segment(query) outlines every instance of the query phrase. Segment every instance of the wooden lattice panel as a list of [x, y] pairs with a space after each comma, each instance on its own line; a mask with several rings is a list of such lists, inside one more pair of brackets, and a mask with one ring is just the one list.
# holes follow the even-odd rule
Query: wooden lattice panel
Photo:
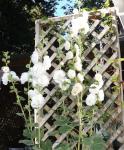
[[[111, 147], [112, 143], [118, 136], [122, 130], [122, 111], [121, 107], [122, 93], [122, 88], [115, 92], [114, 87], [121, 87], [121, 67], [118, 61], [113, 62], [114, 59], [118, 59], [120, 57], [118, 36], [117, 29], [116, 14], [114, 9], [109, 9], [108, 17], [110, 17], [112, 21], [110, 25], [105, 24], [105, 20], [101, 17], [101, 12], [99, 11], [95, 13], [90, 13], [89, 22], [90, 26], [90, 30], [87, 35], [86, 41], [83, 45], [85, 49], [82, 59], [82, 63], [84, 75], [85, 75], [85, 79], [92, 80], [95, 74], [94, 69], [96, 68], [96, 64], [100, 64], [98, 71], [103, 75], [104, 83], [105, 99], [103, 103], [103, 106], [99, 109], [95, 119], [96, 123], [104, 114], [104, 112], [107, 112], [108, 116], [104, 124], [103, 128], [100, 129], [101, 132], [105, 130], [109, 132], [110, 136], [109, 140], [107, 141], [108, 145], [108, 148]], [[56, 91], [58, 90], [58, 86], [54, 82], [52, 78], [55, 70], [60, 69], [61, 65], [56, 58], [59, 53], [64, 50], [64, 42], [60, 43], [59, 42], [60, 37], [65, 42], [64, 36], [66, 36], [66, 31], [68, 31], [73, 15], [57, 18], [51, 18], [47, 21], [39, 20], [36, 21], [36, 28], [35, 47], [38, 51], [41, 57], [41, 59], [44, 54], [48, 53], [52, 61], [52, 66], [48, 72], [48, 74], [51, 80], [49, 86], [44, 90], [46, 102], [44, 106], [41, 111], [41, 114], [37, 116], [36, 121], [39, 123], [40, 127], [45, 129], [44, 137], [41, 139], [44, 141], [48, 139], [52, 140], [53, 146], [53, 150], [58, 145], [62, 143], [66, 143], [67, 135], [72, 136], [70, 135], [76, 136], [77, 133], [73, 130], [69, 133], [59, 134], [58, 133], [53, 136], [51, 133], [57, 131], [59, 127], [55, 126], [54, 123], [58, 114], [62, 115], [61, 114], [60, 106], [61, 106], [64, 100], [64, 102], [68, 108], [68, 110], [72, 110], [72, 114], [65, 114], [67, 115], [76, 122], [76, 104], [74, 98], [70, 95], [66, 95], [64, 94], [58, 99], [56, 95]], [[62, 61], [65, 65], [66, 63], [65, 54]], [[72, 150], [77, 143], [72, 142]], [[87, 127], [83, 130], [86, 132], [91, 128]], [[90, 107], [85, 106], [86, 111], [88, 111]], [[86, 88], [84, 95], [88, 92]], [[113, 80], [116, 76], [118, 80]], [[102, 50], [100, 49], [102, 44]]]

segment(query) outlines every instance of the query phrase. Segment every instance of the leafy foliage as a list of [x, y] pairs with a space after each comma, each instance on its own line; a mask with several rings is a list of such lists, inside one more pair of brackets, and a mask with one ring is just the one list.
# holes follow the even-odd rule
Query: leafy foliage
[[105, 150], [106, 149], [104, 140], [103, 139], [101, 136], [94, 134], [96, 135], [91, 135], [93, 136], [89, 137], [83, 139], [83, 143], [88, 149], [89, 150]]

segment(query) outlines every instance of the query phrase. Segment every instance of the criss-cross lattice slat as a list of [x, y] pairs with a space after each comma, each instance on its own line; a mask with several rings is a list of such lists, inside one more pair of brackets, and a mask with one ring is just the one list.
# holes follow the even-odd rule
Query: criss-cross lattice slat
[[[113, 81], [114, 76], [118, 76], [118, 78], [121, 82], [120, 70], [121, 70], [120, 64], [114, 62], [114, 59], [118, 59], [120, 57], [119, 53], [119, 45], [117, 29], [116, 16], [114, 9], [109, 8], [111, 13], [107, 14], [112, 16], [112, 26], [105, 24], [102, 19], [98, 19], [97, 15], [100, 16], [100, 11], [95, 14], [91, 13], [89, 20], [91, 23], [90, 30], [87, 35], [86, 40], [83, 44], [87, 47], [86, 48], [82, 57], [82, 64], [86, 64], [88, 66], [82, 68], [84, 73], [85, 79], [90, 80], [88, 81], [94, 80], [92, 72], [94, 72], [95, 67], [99, 64], [102, 59], [103, 62], [97, 71], [102, 74], [105, 81], [103, 88], [105, 93], [105, 97], [106, 101], [103, 103], [103, 107], [96, 112], [96, 118], [92, 121], [96, 122], [103, 116], [105, 112], [109, 113], [110, 115], [108, 119], [100, 130], [100, 132], [107, 130], [111, 130], [110, 134], [111, 136], [107, 143], [109, 148], [112, 143], [119, 135], [121, 131], [122, 127], [120, 126], [117, 131], [111, 129], [111, 124], [116, 121], [117, 122], [122, 122], [122, 117], [121, 99], [119, 91], [114, 93], [112, 90], [114, 86], [119, 86], [119, 81]], [[73, 96], [69, 95], [61, 95], [59, 99], [55, 96], [58, 89], [58, 87], [55, 83], [52, 78], [55, 71], [61, 68], [61, 61], [63, 64], [63, 66], [66, 65], [67, 59], [66, 61], [66, 56], [65, 52], [62, 59], [59, 63], [56, 61], [57, 55], [56, 51], [63, 51], [64, 47], [64, 43], [59, 44], [58, 39], [60, 38], [65, 42], [65, 38], [63, 34], [65, 32], [69, 29], [73, 15], [69, 15], [71, 16], [56, 18], [52, 18], [47, 21], [42, 21], [40, 20], [36, 21], [36, 39], [35, 46], [39, 53], [41, 57], [47, 52], [50, 57], [52, 62], [52, 66], [47, 73], [50, 79], [50, 87], [44, 89], [45, 97], [46, 102], [41, 110], [41, 116], [37, 115], [37, 121], [40, 127], [46, 129], [43, 138], [42, 136], [42, 141], [44, 141], [51, 138], [52, 132], [56, 132], [59, 127], [54, 124], [57, 116], [58, 116], [57, 111], [63, 102], [64, 101], [68, 101], [71, 103], [67, 106], [69, 110], [76, 109], [77, 105]], [[62, 143], [66, 143], [66, 137], [70, 135], [74, 136], [78, 135], [76, 131], [72, 130], [71, 133], [67, 132], [63, 134], [58, 133], [54, 135], [52, 142], [52, 149], [55, 149], [55, 147]], [[73, 119], [74, 122], [78, 123], [77, 114], [72, 112], [70, 116], [69, 111], [66, 115]], [[116, 29], [114, 33], [108, 38], [108, 34], [112, 27]], [[88, 88], [84, 88], [83, 98], [88, 92]], [[73, 150], [77, 143], [73, 141], [71, 149]], [[88, 127], [84, 127], [84, 130], [86, 133], [91, 129]], [[85, 106], [85, 110], [87, 113], [90, 108], [87, 106]], [[43, 48], [38, 47], [43, 41], [44, 43]], [[98, 33], [97, 28], [100, 27], [101, 30]], [[102, 49], [99, 47], [102, 42]], [[115, 103], [117, 105], [115, 109], [114, 107]], [[49, 40], [44, 41], [44, 38]], [[76, 14], [75, 17], [79, 17]], [[97, 17], [92, 17], [95, 16]]]

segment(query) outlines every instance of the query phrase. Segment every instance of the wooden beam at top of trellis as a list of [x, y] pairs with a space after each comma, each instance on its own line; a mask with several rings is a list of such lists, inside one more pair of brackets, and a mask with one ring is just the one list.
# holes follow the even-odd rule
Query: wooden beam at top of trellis
[[[112, 16], [112, 25], [111, 27], [103, 23], [100, 16], [104, 10], [99, 10], [95, 12], [89, 12], [90, 30], [87, 35], [87, 38], [93, 38], [89, 41], [87, 41], [86, 48], [82, 57], [83, 71], [86, 79], [92, 80], [93, 76], [93, 71], [95, 67], [100, 61], [102, 59], [105, 61], [99, 69], [99, 71], [103, 76], [105, 83], [103, 88], [105, 92], [105, 101], [103, 104], [103, 106], [96, 115], [95, 121], [99, 120], [104, 113], [107, 112], [112, 115], [106, 120], [105, 124], [101, 130], [101, 131], [105, 130], [109, 130], [110, 126], [115, 121], [117, 116], [122, 116], [122, 109], [120, 104], [123, 99], [123, 94], [122, 85], [119, 85], [122, 79], [121, 70], [121, 65], [119, 62], [113, 63], [113, 60], [120, 58], [120, 53], [118, 35], [117, 26], [116, 13], [114, 8], [108, 8], [107, 12], [108, 16]], [[43, 107], [41, 111], [42, 111], [42, 116], [37, 116], [36, 121], [39, 123], [40, 127], [45, 128], [46, 130], [42, 139], [43, 141], [51, 138], [50, 134], [59, 129], [54, 124], [57, 115], [57, 111], [61, 105], [63, 101], [69, 101], [69, 107], [67, 103], [68, 109], [74, 110], [76, 106], [72, 96], [63, 95], [58, 99], [55, 95], [58, 88], [55, 84], [52, 78], [55, 70], [60, 69], [61, 65], [55, 62], [57, 56], [56, 52], [59, 48], [59, 51], [63, 51], [64, 47], [64, 43], [58, 44], [57, 40], [60, 36], [65, 41], [61, 32], [61, 30], [67, 30], [72, 18], [79, 16], [83, 14], [78, 14], [76, 15], [70, 15], [62, 17], [58, 17], [50, 18], [47, 20], [36, 20], [36, 24], [35, 29], [36, 29], [35, 42], [35, 47], [38, 51], [41, 57], [47, 52], [50, 57], [52, 61], [52, 67], [50, 68], [51, 72], [47, 72], [51, 80], [52, 87], [50, 84], [44, 91], [46, 95], [46, 102]], [[66, 136], [73, 134], [78, 134], [74, 131], [71, 133], [68, 132], [63, 134], [58, 134], [52, 137], [53, 149], [57, 146], [63, 142], [66, 142]], [[111, 136], [107, 143], [109, 147], [121, 131], [122, 127], [119, 127], [117, 135], [115, 129], [111, 130]], [[119, 92], [114, 93], [112, 90], [113, 87], [118, 85], [121, 87]], [[115, 31], [109, 38], [108, 34], [112, 27]], [[101, 52], [99, 47], [100, 42], [104, 45]], [[113, 81], [114, 76], [118, 76], [119, 81]], [[62, 63], [66, 64], [65, 56], [63, 56]], [[76, 121], [75, 114], [72, 114], [72, 118]], [[97, 27], [101, 27], [101, 31], [97, 32]], [[83, 129], [87, 132], [91, 128], [87, 128], [87, 127]], [[119, 122], [123, 123], [124, 119], [120, 118]], [[73, 150], [76, 143], [72, 143], [72, 148]], [[84, 95], [87, 93], [87, 89], [85, 89]], [[44, 38], [48, 39], [44, 42], [43, 40]], [[88, 105], [85, 110], [88, 111]], [[114, 104], [117, 104], [115, 109]], [[41, 47], [38, 45], [43, 44]], [[94, 52], [97, 55], [93, 55]], [[116, 111], [113, 113], [113, 109]], [[53, 27], [55, 23], [55, 28]], [[52, 26], [51, 24], [52, 21]]]

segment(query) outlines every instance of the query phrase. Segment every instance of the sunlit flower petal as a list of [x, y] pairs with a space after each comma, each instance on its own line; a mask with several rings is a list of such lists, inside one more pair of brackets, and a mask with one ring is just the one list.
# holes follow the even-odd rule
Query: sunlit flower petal
[[94, 94], [92, 93], [88, 95], [86, 99], [86, 105], [91, 106], [95, 105], [97, 100], [97, 96]]

